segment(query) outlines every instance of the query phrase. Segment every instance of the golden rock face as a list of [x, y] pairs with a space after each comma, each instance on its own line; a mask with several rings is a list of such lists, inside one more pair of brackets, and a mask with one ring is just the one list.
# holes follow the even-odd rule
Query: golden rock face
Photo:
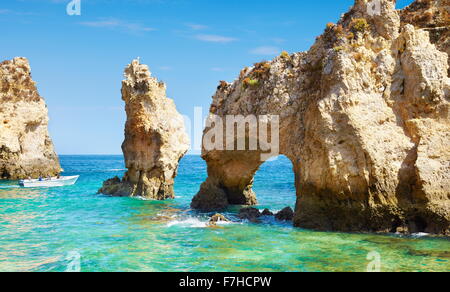
[[[401, 21], [405, 24], [411, 24], [418, 28], [422, 28], [430, 33], [430, 39], [431, 43], [435, 44], [438, 49], [445, 52], [449, 55], [450, 53], [450, 0], [422, 0], [413, 2], [411, 5], [400, 11]], [[450, 58], [448, 59], [449, 67], [448, 74], [450, 74]]]
[[152, 199], [162, 200], [174, 197], [173, 186], [180, 159], [185, 155], [189, 148], [189, 139], [186, 133], [183, 118], [177, 111], [173, 100], [166, 97], [166, 86], [151, 76], [148, 66], [141, 64], [135, 59], [125, 70], [125, 79], [122, 83], [122, 97], [126, 106], [127, 119], [125, 127], [125, 140], [122, 147], [128, 171], [122, 180], [114, 179], [106, 182], [100, 192], [106, 194], [118, 196], [139, 196]]
[[[222, 83], [213, 99], [211, 113], [223, 117], [227, 115], [278, 115], [280, 119], [280, 153], [291, 159], [296, 177], [297, 201], [294, 222], [296, 226], [320, 230], [402, 232], [426, 232], [438, 234], [450, 234], [450, 82], [448, 76], [448, 45], [435, 46], [431, 43], [428, 31], [401, 21], [406, 13], [414, 13], [414, 5], [403, 11], [396, 11], [394, 1], [382, 0], [379, 14], [368, 13], [369, 1], [357, 0], [351, 10], [336, 24], [328, 24], [325, 31], [308, 52], [280, 56], [264, 65], [267, 70], [261, 72], [260, 65], [242, 70], [238, 79], [231, 84]], [[193, 200], [192, 207], [203, 210], [221, 209], [231, 204], [256, 204], [256, 196], [252, 190], [253, 176], [262, 163], [258, 151], [221, 151], [204, 149], [203, 156], [207, 163], [209, 177]], [[255, 86], [244, 86], [245, 80], [259, 80]], [[440, 1], [430, 1], [431, 5], [438, 5]]]
[[48, 132], [48, 114], [45, 102], [40, 96], [34, 82], [31, 77], [31, 70], [28, 60], [24, 58], [17, 58], [0, 63], [0, 179], [18, 179], [54, 176], [61, 172], [60, 164]]

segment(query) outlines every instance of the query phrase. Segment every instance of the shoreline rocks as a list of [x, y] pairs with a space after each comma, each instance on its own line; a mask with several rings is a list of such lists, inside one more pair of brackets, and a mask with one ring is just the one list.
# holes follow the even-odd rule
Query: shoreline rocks
[[264, 209], [262, 213], [260, 214], [263, 216], [273, 216], [274, 214], [268, 209]]
[[57, 154], [55, 153], [54, 146], [48, 131], [48, 110], [45, 101], [39, 94], [36, 85], [31, 76], [31, 69], [27, 59], [19, 57], [0, 63], [0, 179], [7, 179], [12, 180], [43, 177], [56, 176], [62, 171]]
[[[368, 1], [356, 0], [350, 11], [344, 14], [337, 24], [329, 24], [308, 52], [290, 54], [284, 53], [271, 61], [244, 68], [233, 83], [222, 82], [213, 98], [210, 115], [221, 118], [231, 115], [253, 116], [270, 115], [279, 117], [279, 152], [291, 160], [296, 177], [297, 203], [294, 219], [294, 226], [317, 230], [355, 232], [389, 232], [402, 228], [410, 233], [450, 234], [450, 88], [448, 54], [448, 42], [437, 40], [436, 46], [431, 42], [429, 29], [415, 27], [416, 18], [407, 16], [420, 10], [423, 2], [432, 7], [441, 5], [444, 1], [418, 1], [403, 11], [395, 10], [395, 1], [380, 0], [381, 14], [369, 14]], [[229, 205], [256, 205], [257, 199], [252, 189], [254, 174], [264, 162], [261, 158], [262, 151], [242, 151], [208, 150], [204, 148], [202, 155], [208, 166], [208, 177], [191, 203], [193, 209], [210, 210], [218, 206], [225, 208]], [[205, 136], [211, 128], [205, 128]]]
[[242, 219], [243, 220], [248, 220], [251, 222], [255, 223], [259, 223], [260, 222], [259, 218], [262, 216], [259, 210], [255, 208], [247, 207], [249, 208], [243, 208], [239, 210], [238, 218]]
[[189, 148], [189, 139], [186, 133], [183, 118], [177, 111], [173, 100], [166, 97], [166, 88], [165, 84], [152, 77], [147, 65], [140, 64], [139, 60], [133, 60], [125, 70], [125, 79], [122, 83], [122, 98], [126, 104], [127, 121], [125, 127], [125, 139], [122, 148], [124, 154], [127, 171], [123, 179], [116, 178], [106, 181], [99, 192], [107, 195], [118, 196], [144, 197], [149, 199], [162, 200], [174, 198], [173, 187], [178, 168], [178, 163], [187, 152]]
[[238, 214], [237, 217], [242, 220], [247, 220], [253, 223], [261, 223], [261, 222], [260, 218], [264, 216], [268, 217], [272, 217], [273, 216], [276, 220], [281, 221], [292, 221], [294, 216], [294, 212], [291, 207], [287, 207], [283, 209], [276, 214], [275, 214], [268, 209], [264, 209], [262, 212], [258, 209], [251, 207], [246, 207], [241, 209], [240, 209]]
[[275, 215], [275, 219], [281, 221], [292, 221], [294, 217], [294, 212], [291, 207], [286, 207]]

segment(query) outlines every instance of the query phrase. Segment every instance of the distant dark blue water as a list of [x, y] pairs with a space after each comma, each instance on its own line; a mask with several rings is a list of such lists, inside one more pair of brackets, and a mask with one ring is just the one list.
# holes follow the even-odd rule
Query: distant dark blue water
[[[403, 238], [396, 236], [316, 232], [292, 228], [290, 224], [277, 222], [271, 218], [264, 218], [262, 225], [243, 222], [223, 225], [218, 228], [207, 228], [208, 215], [195, 212], [189, 209], [191, 200], [206, 177], [206, 165], [199, 156], [187, 156], [181, 162], [175, 188], [177, 199], [164, 202], [147, 201], [135, 198], [114, 198], [96, 194], [103, 181], [116, 175], [122, 176], [125, 171], [122, 156], [61, 156], [61, 162], [66, 175], [81, 175], [76, 186], [50, 189], [21, 189], [16, 187], [16, 182], [0, 182], [0, 271], [64, 271], [73, 267], [75, 258], [79, 260], [80, 271], [366, 271], [369, 263], [368, 254], [374, 252], [380, 255], [382, 271], [450, 271], [450, 240], [439, 238]], [[265, 163], [256, 176], [254, 188], [260, 204], [258, 208], [268, 208], [275, 211], [295, 204], [294, 176], [290, 161], [282, 157], [275, 161]], [[233, 217], [237, 208], [233, 208], [225, 215]]]

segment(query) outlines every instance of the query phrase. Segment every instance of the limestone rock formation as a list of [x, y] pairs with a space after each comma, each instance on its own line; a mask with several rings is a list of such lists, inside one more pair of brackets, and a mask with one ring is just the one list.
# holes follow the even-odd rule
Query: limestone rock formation
[[[414, 2], [409, 6], [400, 11], [402, 23], [408, 23], [414, 25], [415, 27], [422, 28], [430, 33], [430, 41], [440, 50], [445, 52], [450, 55], [450, 0], [420, 0]], [[449, 67], [449, 75], [450, 73], [450, 65]], [[450, 63], [450, 57], [448, 61]]]
[[48, 111], [44, 100], [38, 93], [35, 82], [31, 79], [31, 70], [27, 58], [15, 58], [11, 60], [0, 63], [0, 179], [18, 179], [54, 176], [61, 172], [60, 164], [48, 132]]
[[186, 133], [183, 118], [177, 111], [173, 100], [166, 97], [166, 88], [165, 84], [152, 77], [147, 65], [140, 64], [138, 60], [134, 60], [125, 70], [125, 79], [122, 83], [122, 97], [126, 105], [127, 121], [125, 127], [125, 140], [122, 146], [126, 165], [128, 170], [123, 179], [116, 178], [106, 181], [99, 192], [104, 194], [116, 196], [136, 196], [159, 200], [174, 198], [173, 184], [176, 176], [180, 159], [185, 155], [189, 148], [189, 139]]
[[[356, 0], [354, 6], [335, 24], [328, 24], [324, 32], [308, 52], [289, 54], [285, 53], [269, 62], [263, 62], [242, 71], [238, 79], [231, 83], [221, 82], [210, 109], [212, 122], [229, 115], [279, 116], [279, 153], [291, 159], [296, 179], [297, 200], [294, 221], [295, 226], [321, 230], [393, 232], [400, 230], [446, 234], [450, 233], [450, 82], [448, 76], [448, 43], [439, 49], [430, 42], [430, 33], [425, 29], [408, 24], [406, 14], [413, 14], [421, 2], [442, 3], [446, 1], [419, 1], [409, 7], [407, 12], [395, 10], [395, 0], [381, 0], [380, 13], [373, 13], [367, 0]], [[192, 202], [192, 207], [201, 210], [221, 209], [234, 204], [256, 204], [256, 197], [252, 190], [253, 176], [263, 162], [260, 155], [266, 149], [238, 151], [203, 148], [203, 157], [208, 165], [208, 178]], [[204, 133], [205, 138], [215, 123], [209, 123]], [[247, 130], [245, 138], [249, 139], [254, 134]], [[448, 27], [448, 18], [444, 18], [444, 26]], [[224, 146], [235, 141], [223, 141]]]

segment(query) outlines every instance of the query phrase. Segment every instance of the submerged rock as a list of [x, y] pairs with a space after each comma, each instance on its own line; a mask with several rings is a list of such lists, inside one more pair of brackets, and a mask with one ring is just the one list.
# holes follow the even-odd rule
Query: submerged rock
[[223, 222], [230, 222], [224, 215], [220, 214], [214, 214], [216, 215], [212, 216], [209, 222], [209, 226], [216, 226], [218, 223]]
[[260, 214], [263, 216], [272, 216], [274, 215], [273, 212], [272, 212], [268, 209], [264, 209], [262, 213]]
[[[99, 193], [103, 193], [107, 191], [112, 194], [116, 194], [116, 196], [120, 196], [119, 193], [119, 191], [121, 187], [121, 180], [117, 175], [115, 178], [109, 179], [103, 183], [103, 185], [102, 189], [99, 190]], [[123, 196], [127, 196], [124, 192]]]
[[261, 221], [259, 219], [261, 216], [261, 214], [259, 210], [255, 208], [247, 207], [249, 208], [244, 208], [240, 209], [238, 216], [240, 219], [245, 220], [250, 220], [248, 221], [253, 222], [257, 223]]
[[32, 79], [30, 66], [27, 58], [16, 58], [0, 63], [0, 179], [19, 179], [55, 176], [62, 171], [48, 131], [48, 111], [44, 100], [39, 94], [35, 83]]
[[280, 221], [292, 221], [294, 216], [294, 212], [291, 207], [286, 207], [275, 215], [275, 218]]
[[165, 84], [152, 77], [147, 65], [140, 64], [138, 60], [134, 60], [125, 70], [125, 79], [122, 83], [122, 97], [126, 105], [127, 121], [125, 127], [125, 140], [122, 146], [126, 165], [128, 170], [124, 177], [121, 181], [116, 178], [105, 182], [99, 193], [116, 196], [138, 196], [158, 200], [174, 198], [173, 184], [176, 176], [180, 159], [185, 155], [189, 148], [189, 139], [186, 133], [183, 118], [177, 111], [173, 100], [166, 97], [166, 88]]
[[[405, 11], [395, 10], [395, 1], [380, 0], [380, 13], [373, 13], [368, 1], [356, 0], [354, 5], [337, 24], [329, 24], [308, 52], [291, 54], [285, 53], [269, 62], [263, 62], [242, 70], [238, 78], [231, 84], [222, 82], [213, 98], [210, 121], [224, 120], [228, 115], [257, 116], [269, 115], [272, 120], [279, 120], [279, 150], [270, 155], [283, 154], [291, 160], [296, 177], [297, 201], [294, 223], [297, 227], [324, 230], [389, 232], [405, 226], [410, 233], [423, 232], [450, 235], [450, 82], [448, 76], [448, 42], [440, 39], [436, 41], [437, 47], [431, 43], [429, 29], [414, 26], [416, 21], [406, 16], [420, 10], [423, 2], [433, 6], [446, 1], [417, 1]], [[256, 205], [256, 197], [252, 189], [255, 173], [264, 162], [260, 154], [267, 154], [266, 149], [252, 150], [222, 150], [236, 141], [222, 141], [217, 148], [204, 147], [202, 157], [207, 163], [209, 176], [192, 202], [192, 208], [207, 209], [215, 206], [238, 205]], [[213, 123], [208, 123], [203, 136], [209, 138]], [[245, 138], [254, 138], [257, 134], [247, 131]]]
[[197, 209], [204, 211], [218, 211], [225, 210], [229, 205], [228, 197], [224, 190], [215, 184], [209, 181], [205, 181], [201, 186], [199, 193], [200, 195], [195, 196], [191, 204], [192, 208]]

